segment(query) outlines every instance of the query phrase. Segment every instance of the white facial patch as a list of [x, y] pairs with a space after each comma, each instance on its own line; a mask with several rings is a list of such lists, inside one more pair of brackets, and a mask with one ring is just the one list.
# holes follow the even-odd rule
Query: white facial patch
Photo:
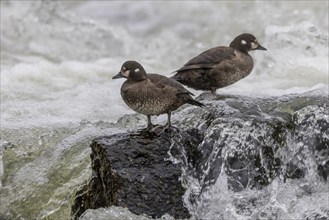
[[129, 70], [125, 70], [125, 68], [123, 68], [124, 71], [122, 73], [123, 76], [128, 77], [129, 75], [130, 70], [129, 72]]
[[138, 68], [136, 69], [135, 70], [136, 73], [140, 72], [140, 69]]
[[256, 49], [258, 46], [258, 44], [254, 42], [251, 42], [251, 49]]
[[245, 40], [241, 40], [241, 44], [244, 45], [248, 44], [247, 43]]

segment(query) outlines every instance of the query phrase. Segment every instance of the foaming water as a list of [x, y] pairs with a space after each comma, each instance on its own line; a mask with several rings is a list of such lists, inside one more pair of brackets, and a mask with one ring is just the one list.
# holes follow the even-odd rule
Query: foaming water
[[227, 190], [226, 179], [225, 174], [222, 174], [213, 186], [205, 192], [202, 195], [199, 202], [195, 208], [195, 214], [201, 219], [212, 219], [216, 216], [219, 219], [274, 219], [316, 219], [316, 217], [325, 219], [328, 214], [328, 210], [325, 208], [328, 203], [328, 186], [326, 183], [322, 183], [314, 185], [298, 180], [290, 180], [286, 182], [282, 182], [276, 178], [266, 189], [260, 190], [253, 190], [249, 189], [236, 193], [231, 192]]
[[[148, 72], [157, 72], [170, 77], [170, 73], [206, 49], [221, 45], [228, 45], [235, 36], [243, 32], [251, 32], [269, 51], [257, 51], [251, 52], [255, 62], [254, 70], [248, 77], [229, 87], [218, 90], [220, 94], [244, 95], [253, 97], [262, 96], [278, 96], [291, 93], [299, 93], [319, 88], [328, 93], [328, 2], [324, 1], [303, 2], [303, 4], [282, 1], [278, 2], [253, 1], [239, 2], [208, 1], [204, 2], [162, 2], [60, 1], [1, 1], [1, 149], [0, 156], [1, 212], [12, 218], [41, 218], [45, 217], [64, 218], [70, 215], [69, 204], [73, 197], [73, 189], [89, 176], [89, 141], [100, 135], [107, 135], [118, 132], [115, 122], [122, 116], [133, 112], [123, 102], [120, 95], [121, 80], [111, 79], [119, 70], [124, 61], [132, 59], [140, 61]], [[206, 208], [216, 204], [220, 198], [212, 200], [205, 197], [197, 208], [197, 216], [211, 217], [217, 211]], [[127, 127], [138, 127], [140, 118], [133, 115]], [[226, 216], [243, 220], [243, 214], [232, 212]], [[221, 175], [211, 196], [221, 189]], [[232, 201], [227, 202], [232, 205], [226, 209], [234, 209]], [[22, 192], [18, 197], [16, 192]], [[66, 192], [72, 192], [68, 197]]]
[[[193, 214], [198, 219], [310, 219], [329, 219], [329, 189], [327, 179], [327, 174], [321, 174], [321, 170], [328, 161], [328, 105], [324, 103], [322, 107], [309, 106], [295, 112], [293, 117], [297, 125], [290, 131], [284, 128], [284, 133], [280, 134], [280, 140], [273, 140], [275, 132], [267, 123], [255, 123], [254, 118], [249, 121], [231, 118], [227, 119], [219, 118], [212, 122], [205, 135], [212, 138], [206, 138], [197, 148], [204, 154], [198, 159], [201, 161], [200, 170], [192, 171], [197, 178], [188, 178], [190, 187], [184, 196], [184, 200]], [[256, 181], [250, 178], [255, 171], [257, 174]], [[222, 105], [222, 111], [233, 111]], [[279, 167], [280, 172], [273, 171]], [[271, 149], [272, 154], [265, 150]], [[215, 172], [220, 172], [217, 178]], [[264, 142], [259, 145], [258, 141]]]
[[94, 63], [82, 64], [76, 61], [69, 61], [56, 64], [45, 62], [40, 62], [33, 64], [22, 63], [2, 72], [1, 85], [3, 103], [2, 107], [2, 128], [16, 128], [36, 126], [48, 127], [52, 125], [70, 123], [79, 123], [84, 120], [91, 121], [97, 121], [101, 120], [111, 122], [115, 122], [122, 114], [122, 112], [131, 113], [120, 98], [120, 85], [123, 82], [111, 80], [112, 72], [115, 71], [111, 60], [100, 60]]

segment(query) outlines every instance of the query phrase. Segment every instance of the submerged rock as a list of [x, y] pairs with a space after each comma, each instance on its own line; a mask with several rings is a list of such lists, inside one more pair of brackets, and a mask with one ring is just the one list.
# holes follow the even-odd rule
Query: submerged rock
[[[219, 100], [211, 100], [210, 94], [204, 93], [199, 97], [208, 107], [204, 109], [186, 108], [177, 114], [181, 121], [180, 127], [187, 128], [191, 125], [200, 129], [204, 137], [202, 142], [197, 148], [200, 156], [191, 172], [199, 181], [202, 190], [215, 183], [220, 173], [226, 172], [228, 188], [233, 191], [240, 191], [246, 188], [261, 188], [268, 185], [274, 178], [279, 177], [284, 179], [291, 178], [301, 178], [307, 175], [315, 175], [326, 181], [329, 174], [329, 105], [328, 94], [316, 92], [311, 92], [300, 95], [292, 95], [280, 97], [263, 98], [231, 97]], [[316, 167], [316, 174], [312, 173]]]
[[184, 205], [182, 197], [188, 186], [187, 176], [191, 176], [199, 182], [200, 190], [189, 195], [189, 199], [192, 204], [197, 201], [200, 194], [217, 181], [219, 175], [224, 172], [227, 177], [227, 186], [231, 191], [236, 192], [248, 188], [259, 189], [271, 183], [274, 178], [289, 179], [303, 178], [308, 175], [326, 182], [329, 174], [329, 101], [327, 95], [320, 92], [311, 92], [306, 94], [266, 98], [228, 97], [216, 101], [213, 96], [204, 92], [198, 99], [207, 105], [203, 108], [197, 108], [188, 106], [177, 111], [173, 116], [173, 124], [177, 124], [179, 128], [156, 135], [145, 133], [133, 133], [119, 134], [108, 137], [101, 137], [92, 141], [92, 163], [93, 175], [88, 184], [80, 190], [72, 210], [76, 217], [81, 215], [86, 209], [93, 209], [101, 207], [114, 206], [126, 207], [135, 214], [145, 214], [154, 218], [160, 217], [166, 213], [176, 218], [187, 218], [191, 215]]

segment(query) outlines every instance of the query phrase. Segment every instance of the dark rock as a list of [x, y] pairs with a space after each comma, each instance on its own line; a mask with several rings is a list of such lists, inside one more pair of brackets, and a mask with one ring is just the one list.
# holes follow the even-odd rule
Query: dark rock
[[190, 130], [186, 132], [181, 132], [174, 128], [158, 135], [143, 132], [132, 134], [118, 134], [107, 137], [101, 137], [94, 140], [91, 145], [92, 151], [91, 157], [92, 161], [92, 177], [88, 183], [79, 190], [72, 211], [73, 215], [77, 218], [87, 209], [92, 209], [110, 206], [119, 206], [126, 207], [132, 212], [136, 214], [145, 214], [152, 217], [157, 218], [167, 213], [176, 218], [186, 218], [190, 217], [188, 210], [184, 206], [182, 198], [186, 189], [182, 184], [182, 163], [178, 162], [179, 158], [188, 157], [181, 154], [187, 150], [189, 161], [192, 165], [195, 158], [192, 147], [197, 146], [200, 141], [200, 136], [196, 130]]

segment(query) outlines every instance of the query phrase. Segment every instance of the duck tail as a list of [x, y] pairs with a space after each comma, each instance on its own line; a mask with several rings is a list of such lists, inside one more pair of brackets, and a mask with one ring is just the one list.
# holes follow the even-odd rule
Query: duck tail
[[181, 78], [178, 74], [174, 74], [176, 75], [170, 77], [170, 79], [172, 79], [179, 82], [180, 80], [181, 82]]
[[190, 99], [186, 102], [192, 105], [198, 106], [201, 107], [205, 107], [205, 105], [204, 104], [193, 99]]

